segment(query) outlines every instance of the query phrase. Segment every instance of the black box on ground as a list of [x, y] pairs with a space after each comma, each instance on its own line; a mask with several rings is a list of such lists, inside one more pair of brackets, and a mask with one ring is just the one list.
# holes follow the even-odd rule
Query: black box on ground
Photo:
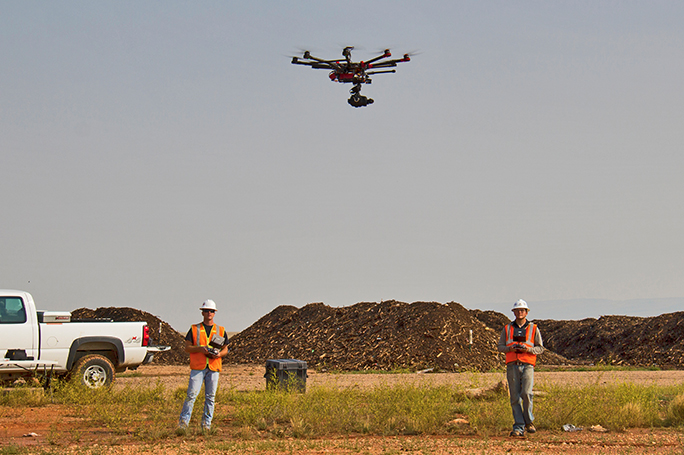
[[265, 376], [267, 389], [278, 389], [290, 391], [296, 391], [305, 392], [306, 388], [307, 368], [307, 362], [293, 359], [273, 359], [266, 361], [266, 371]]

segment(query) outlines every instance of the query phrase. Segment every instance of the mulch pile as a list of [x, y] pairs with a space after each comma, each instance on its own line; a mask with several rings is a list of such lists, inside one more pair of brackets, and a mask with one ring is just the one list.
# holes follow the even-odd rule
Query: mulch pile
[[[229, 353], [224, 362], [233, 363], [262, 363], [269, 359], [293, 358], [306, 361], [310, 369], [341, 371], [402, 369], [419, 370], [432, 368], [443, 371], [484, 371], [503, 366], [503, 355], [498, 353], [496, 347], [502, 327], [511, 320], [507, 315], [493, 311], [469, 310], [456, 303], [382, 301], [378, 303], [363, 302], [347, 307], [334, 308], [321, 303], [312, 303], [301, 308], [281, 305], [229, 340]], [[540, 328], [546, 350], [538, 359], [538, 365], [597, 364], [644, 366], [656, 365], [663, 368], [684, 368], [684, 311], [652, 317], [605, 316], [575, 321], [533, 320]], [[146, 321], [155, 344], [172, 346], [171, 351], [155, 354], [154, 365], [187, 365], [190, 359], [184, 351], [184, 336], [154, 315], [133, 308], [110, 307], [94, 310], [82, 308], [72, 312], [73, 319], [106, 318], [116, 321]], [[473, 330], [473, 345], [469, 343], [469, 330]]]
[[[227, 361], [237, 363], [261, 363], [268, 359], [292, 358], [307, 361], [307, 366], [322, 370], [374, 370], [403, 369], [419, 370], [431, 368], [447, 371], [475, 370], [484, 371], [500, 366], [503, 358], [496, 350], [497, 334], [480, 322], [458, 303], [415, 302], [410, 304], [391, 300], [378, 303], [360, 303], [347, 307], [333, 308], [322, 303], [311, 303], [299, 309], [292, 306], [280, 306], [248, 328], [230, 339]], [[469, 344], [471, 329], [473, 333], [473, 345]]]
[[575, 321], [562, 321], [548, 320], [538, 321], [544, 337], [544, 344], [556, 352], [574, 360], [612, 365], [655, 366], [680, 369], [684, 368], [684, 312], [675, 312], [653, 317], [603, 316], [597, 319], [591, 318]]
[[189, 364], [189, 355], [184, 351], [185, 345], [184, 340], [185, 334], [182, 334], [173, 329], [170, 325], [152, 314], [136, 309], [125, 307], [102, 307], [95, 310], [86, 308], [82, 308], [72, 311], [72, 320], [103, 319], [110, 319], [115, 322], [122, 322], [143, 321], [147, 323], [152, 344], [167, 346], [172, 346], [170, 351], [155, 353], [153, 363], [157, 365], [166, 365]]

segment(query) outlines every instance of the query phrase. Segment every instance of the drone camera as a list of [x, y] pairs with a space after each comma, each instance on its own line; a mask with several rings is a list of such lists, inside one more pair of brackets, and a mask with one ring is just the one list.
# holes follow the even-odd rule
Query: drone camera
[[357, 108], [360, 107], [364, 107], [370, 104], [374, 104], [374, 100], [365, 96], [363, 96], [358, 94], [354, 94], [348, 99], [348, 103], [352, 106]]

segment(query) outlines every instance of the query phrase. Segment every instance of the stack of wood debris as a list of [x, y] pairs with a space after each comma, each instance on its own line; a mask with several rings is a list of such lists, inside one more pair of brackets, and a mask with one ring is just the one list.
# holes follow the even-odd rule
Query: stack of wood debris
[[[306, 361], [311, 368], [330, 371], [379, 370], [398, 369], [444, 371], [485, 371], [504, 366], [503, 355], [498, 353], [496, 347], [503, 326], [511, 320], [509, 316], [492, 311], [468, 310], [457, 303], [415, 302], [410, 304], [396, 301], [384, 301], [380, 303], [360, 303], [347, 307], [333, 308], [318, 302], [299, 308], [281, 305], [229, 341], [230, 351], [225, 363], [262, 363], [269, 359], [293, 358]], [[541, 330], [546, 350], [537, 360], [538, 365], [566, 365], [576, 363], [601, 363], [614, 365], [653, 366], [684, 369], [684, 311], [652, 317], [607, 316], [576, 321], [534, 320]], [[146, 321], [155, 344], [172, 346], [171, 351], [156, 354], [154, 363], [160, 365], [188, 364], [189, 355], [184, 352], [184, 336], [158, 317], [137, 309], [122, 307], [108, 307], [95, 310], [83, 308], [71, 312], [73, 319], [107, 318], [116, 321]], [[472, 346], [469, 338], [472, 329]]]
[[653, 317], [603, 316], [597, 319], [591, 318], [575, 321], [562, 321], [548, 320], [538, 321], [543, 330], [545, 344], [551, 349], [571, 359], [594, 363], [602, 363], [611, 365], [650, 366], [680, 369], [684, 368], [684, 312], [675, 312]]
[[308, 304], [300, 309], [292, 306], [280, 306], [229, 341], [230, 352], [225, 361], [235, 363], [261, 363], [268, 359], [292, 358], [306, 361], [308, 366], [321, 370], [379, 370], [402, 369], [418, 370], [431, 368], [441, 371], [485, 371], [501, 366], [503, 357], [497, 350], [498, 332], [487, 327], [458, 303], [415, 302], [410, 304], [392, 300], [379, 303], [362, 302], [348, 307], [334, 308], [321, 303]]

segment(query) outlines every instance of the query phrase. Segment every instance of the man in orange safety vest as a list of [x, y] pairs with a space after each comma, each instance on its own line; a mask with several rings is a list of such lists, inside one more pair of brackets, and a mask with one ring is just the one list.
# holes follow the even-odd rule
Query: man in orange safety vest
[[506, 354], [507, 378], [509, 388], [511, 405], [514, 419], [513, 429], [509, 436], [520, 437], [524, 436], [525, 432], [535, 433], [536, 429], [533, 423], [534, 417], [532, 411], [534, 371], [537, 356], [543, 353], [544, 349], [540, 332], [537, 325], [527, 320], [529, 308], [526, 302], [520, 298], [514, 305], [512, 310], [515, 315], [515, 320], [505, 326], [501, 334], [497, 349]]
[[178, 433], [184, 434], [188, 427], [195, 401], [203, 383], [205, 388], [204, 412], [202, 417], [201, 428], [203, 432], [208, 432], [211, 428], [216, 390], [218, 386], [219, 374], [222, 368], [222, 359], [228, 353], [226, 333], [224, 327], [214, 324], [216, 305], [213, 300], [206, 300], [200, 308], [203, 318], [202, 322], [191, 327], [185, 338], [185, 350], [190, 356], [190, 366], [191, 370], [187, 394], [180, 415]]

